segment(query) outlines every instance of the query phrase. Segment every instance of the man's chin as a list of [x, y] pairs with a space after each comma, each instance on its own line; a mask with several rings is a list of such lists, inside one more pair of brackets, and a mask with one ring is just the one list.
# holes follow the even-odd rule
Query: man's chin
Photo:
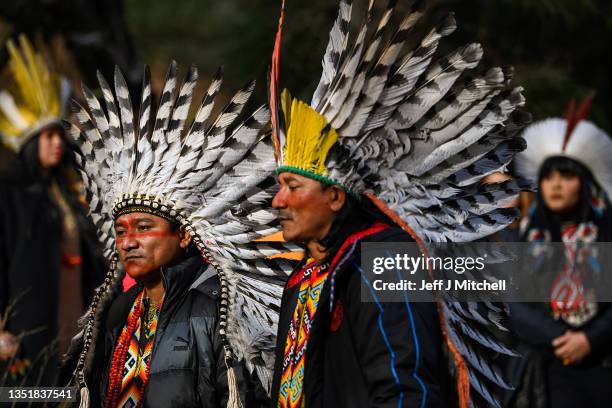
[[133, 279], [141, 281], [145, 281], [156, 278], [159, 270], [159, 268], [153, 268], [149, 266], [139, 265], [135, 265], [128, 263], [125, 267], [125, 273]]
[[297, 237], [295, 233], [290, 230], [283, 229], [282, 233], [283, 239], [284, 241], [289, 242], [293, 242], [295, 241]]

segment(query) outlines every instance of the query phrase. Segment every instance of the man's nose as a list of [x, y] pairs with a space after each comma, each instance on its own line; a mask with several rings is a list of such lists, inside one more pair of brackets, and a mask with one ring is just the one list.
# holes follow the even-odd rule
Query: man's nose
[[282, 187], [275, 195], [272, 201], [272, 207], [276, 209], [286, 208], [286, 202], [285, 197], [284, 190]]
[[133, 249], [138, 247], [138, 242], [135, 238], [135, 237], [130, 234], [126, 234], [125, 236], [121, 238], [121, 244], [120, 246], [122, 250], [128, 250]]

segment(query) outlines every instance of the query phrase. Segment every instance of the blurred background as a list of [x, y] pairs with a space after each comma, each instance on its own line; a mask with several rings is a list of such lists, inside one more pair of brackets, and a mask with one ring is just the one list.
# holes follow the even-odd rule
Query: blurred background
[[[176, 59], [184, 69], [192, 62], [199, 67], [203, 86], [219, 65], [224, 65], [226, 96], [254, 77], [259, 81], [254, 103], [264, 103], [266, 99], [266, 75], [276, 29], [280, 0], [186, 0], [164, 1], [142, 0], [13, 0], [0, 2], [0, 41], [24, 32], [40, 47], [44, 46], [56, 69], [71, 79], [77, 90], [80, 80], [85, 80], [91, 88], [96, 88], [95, 70], [99, 68], [107, 78], [111, 77], [113, 66], [118, 63], [133, 88], [138, 88], [143, 64], [150, 65], [159, 91], [169, 60]], [[420, 25], [424, 31], [451, 10], [455, 12], [459, 29], [442, 44], [445, 51], [469, 42], [481, 42], [485, 49], [484, 68], [493, 64], [515, 66], [515, 83], [526, 87], [527, 107], [536, 120], [551, 116], [562, 116], [569, 98], [582, 98], [590, 89], [598, 92], [589, 118], [608, 131], [612, 131], [610, 80], [612, 61], [608, 56], [612, 42], [612, 2], [603, 0], [429, 0], [431, 12]], [[336, 0], [289, 1], [282, 55], [283, 83], [297, 95], [308, 99], [320, 77], [320, 62], [337, 8]], [[0, 69], [5, 67], [7, 54], [4, 48], [0, 54]], [[410, 1], [400, 1], [399, 7], [409, 8]], [[6, 70], [2, 69], [1, 81], [8, 81]], [[363, 9], [365, 1], [355, 3]]]

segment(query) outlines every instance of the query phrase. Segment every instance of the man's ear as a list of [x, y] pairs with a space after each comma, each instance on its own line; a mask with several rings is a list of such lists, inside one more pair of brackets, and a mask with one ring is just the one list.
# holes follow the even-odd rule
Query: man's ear
[[184, 249], [188, 248], [192, 241], [192, 238], [190, 234], [185, 228], [186, 227], [182, 226], [179, 229], [179, 246], [183, 249]]
[[337, 212], [341, 210], [344, 206], [346, 202], [346, 191], [338, 186], [334, 185], [327, 188], [326, 192], [328, 197], [328, 205], [332, 211]]

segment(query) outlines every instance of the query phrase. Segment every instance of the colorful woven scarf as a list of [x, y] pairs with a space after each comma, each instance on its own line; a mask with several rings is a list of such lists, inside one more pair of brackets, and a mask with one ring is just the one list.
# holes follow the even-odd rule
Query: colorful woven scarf
[[591, 243], [596, 241], [597, 233], [597, 228], [593, 223], [572, 224], [564, 226], [561, 231], [562, 240], [564, 244], [565, 258], [562, 269], [553, 283], [550, 294], [552, 311], [555, 318], [561, 317], [570, 324], [578, 326], [593, 317], [597, 310], [597, 304], [586, 296], [582, 274], [582, 269], [592, 255], [588, 248], [579, 249], [577, 244], [581, 242]]
[[104, 407], [109, 408], [122, 407], [129, 408], [142, 406], [144, 391], [149, 378], [149, 372], [154, 339], [156, 331], [160, 309], [150, 304], [144, 320], [142, 316], [145, 311], [144, 289], [134, 301], [125, 325], [118, 340], [114, 351], [106, 402]]
[[318, 307], [322, 289], [329, 274], [329, 264], [318, 265], [313, 261], [308, 263], [297, 273], [296, 278], [301, 281], [297, 298], [297, 302], [290, 325], [285, 346], [278, 406], [280, 408], [292, 408], [304, 406], [303, 391], [303, 385], [306, 351], [311, 328]]
[[[593, 249], [587, 245], [597, 241], [598, 228], [592, 221], [582, 223], [569, 223], [562, 226], [560, 231], [563, 248], [562, 260], [551, 284], [549, 295], [549, 305], [552, 316], [556, 319], [560, 318], [572, 326], [576, 327], [582, 325], [593, 317], [597, 311], [597, 304], [591, 293], [586, 293], [583, 279], [588, 278], [590, 267], [598, 262], [596, 256], [592, 253]], [[536, 266], [543, 267], [547, 259], [558, 256], [552, 250], [545, 247], [534, 246], [529, 250], [536, 259]], [[544, 243], [551, 242], [551, 234], [546, 230], [534, 228], [528, 231], [526, 238], [527, 242]], [[580, 244], [588, 244], [584, 247]]]
[[306, 406], [303, 391], [303, 386], [307, 345], [312, 325], [319, 303], [322, 290], [327, 279], [331, 276], [330, 293], [330, 302], [333, 303], [335, 270], [347, 259], [347, 255], [353, 252], [360, 241], [366, 237], [383, 231], [390, 227], [382, 223], [376, 223], [367, 228], [356, 232], [347, 237], [341, 247], [336, 253], [330, 263], [319, 265], [309, 259], [302, 268], [291, 276], [287, 284], [288, 289], [299, 284], [299, 288], [296, 305], [290, 325], [285, 347], [279, 396], [277, 407], [282, 408], [302, 408]]
[[[590, 194], [589, 201], [591, 213], [588, 221], [578, 222], [567, 222], [559, 226], [560, 240], [563, 244], [563, 255], [549, 292], [549, 305], [552, 316], [556, 319], [561, 319], [573, 327], [578, 327], [589, 321], [597, 313], [598, 307], [593, 291], [585, 288], [585, 282], [591, 282], [595, 272], [601, 267], [593, 246], [588, 245], [595, 242], [607, 242], [609, 238], [609, 202], [604, 191], [594, 184], [590, 184]], [[528, 222], [525, 226], [525, 241], [536, 243], [547, 243], [553, 240], [550, 228], [544, 221], [542, 215], [538, 215], [537, 208], [535, 205], [530, 211]], [[548, 254], [552, 250], [547, 250], [545, 246], [532, 245], [530, 252], [535, 259], [536, 269], [547, 266], [545, 259], [557, 256]]]

